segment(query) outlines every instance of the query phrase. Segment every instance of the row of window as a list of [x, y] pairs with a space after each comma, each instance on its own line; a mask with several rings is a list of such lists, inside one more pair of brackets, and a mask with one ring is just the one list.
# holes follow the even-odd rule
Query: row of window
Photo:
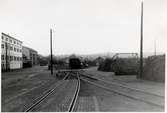
[[6, 59], [12, 61], [22, 61], [22, 57], [10, 56], [5, 57], [5, 55], [1, 55], [1, 59], [4, 60], [6, 60], [5, 58], [8, 58]]
[[[22, 50], [11, 46], [7, 46], [7, 49], [11, 49], [9, 50], [17, 52], [22, 52]], [[1, 44], [1, 48], [4, 49], [5, 48], [4, 44]]]
[[2, 36], [2, 40], [6, 39], [4, 40], [8, 42], [9, 40], [11, 44], [12, 43], [22, 46], [20, 45], [22, 44], [14, 40], [10, 39], [6, 37], [6, 38]]

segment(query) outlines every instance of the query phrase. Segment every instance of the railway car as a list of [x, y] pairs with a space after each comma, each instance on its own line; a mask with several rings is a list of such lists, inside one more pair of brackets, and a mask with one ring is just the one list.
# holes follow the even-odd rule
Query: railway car
[[82, 63], [80, 59], [78, 58], [70, 58], [69, 61], [69, 68], [72, 69], [81, 69], [82, 67]]

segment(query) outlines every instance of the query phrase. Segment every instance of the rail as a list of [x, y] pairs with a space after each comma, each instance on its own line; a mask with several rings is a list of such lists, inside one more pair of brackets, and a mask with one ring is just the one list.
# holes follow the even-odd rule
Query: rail
[[47, 90], [45, 94], [38, 98], [41, 98], [39, 99], [27, 109], [26, 108], [25, 112], [30, 112], [31, 111], [45, 99], [51, 94], [55, 91], [54, 90], [62, 84], [65, 83], [63, 81], [68, 77], [69, 73], [67, 73], [65, 77], [64, 76], [63, 80], [59, 81], [54, 88], [49, 88], [51, 89]]
[[80, 79], [78, 71], [77, 73], [77, 79], [78, 81], [77, 86], [75, 92], [73, 96], [73, 98], [71, 102], [69, 107], [68, 112], [73, 112], [77, 99], [79, 94], [80, 88]]
[[[112, 82], [109, 86], [109, 83], [107, 86], [106, 82], [105, 82], [102, 80], [98, 79], [94, 80], [96, 79], [90, 79], [95, 77], [84, 77], [87, 75], [80, 77], [80, 79], [94, 85], [102, 88], [112, 92], [116, 93], [120, 95], [125, 96], [129, 98], [144, 102], [152, 105], [162, 107], [162, 108], [164, 107], [163, 102], [164, 104], [164, 98], [160, 96], [153, 94], [149, 93], [134, 89], [127, 87], [124, 86], [124, 87], [117, 84], [112, 84]], [[130, 95], [129, 92], [131, 92], [131, 94], [133, 93], [138, 96]], [[149, 99], [144, 98], [146, 97]], [[144, 95], [146, 96], [141, 96]], [[83, 75], [82, 73], [81, 75]]]

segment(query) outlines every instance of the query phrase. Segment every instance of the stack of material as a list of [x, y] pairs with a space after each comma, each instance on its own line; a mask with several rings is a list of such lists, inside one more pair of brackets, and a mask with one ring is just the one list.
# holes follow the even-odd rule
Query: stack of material
[[106, 60], [102, 63], [101, 64], [98, 69], [98, 70], [111, 72], [115, 72], [116, 75], [134, 75], [138, 74], [138, 65], [139, 67], [138, 63], [138, 59], [136, 58], [122, 58], [112, 59], [106, 58], [108, 59], [104, 59]]
[[148, 57], [144, 66], [142, 79], [154, 81], [161, 82], [165, 82], [165, 55], [160, 55], [158, 56], [154, 56]]

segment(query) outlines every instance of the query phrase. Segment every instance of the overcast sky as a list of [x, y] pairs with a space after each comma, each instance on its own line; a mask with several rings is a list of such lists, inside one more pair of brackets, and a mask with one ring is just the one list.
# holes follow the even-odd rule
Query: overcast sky
[[[139, 52], [140, 42], [140, 28], [141, 0], [0, 0], [0, 31], [8, 34], [22, 41], [24, 46], [30, 47], [38, 51], [39, 54], [48, 55], [50, 51], [49, 41], [50, 31], [49, 31], [51, 27], [54, 30], [53, 35], [53, 54], [70, 54], [74, 53], [79, 54], [85, 54], [111, 52]], [[154, 52], [154, 43], [156, 39], [156, 43], [157, 51], [163, 52], [166, 50], [165, 45], [167, 42], [167, 0], [145, 0], [144, 3], [144, 52]]]

